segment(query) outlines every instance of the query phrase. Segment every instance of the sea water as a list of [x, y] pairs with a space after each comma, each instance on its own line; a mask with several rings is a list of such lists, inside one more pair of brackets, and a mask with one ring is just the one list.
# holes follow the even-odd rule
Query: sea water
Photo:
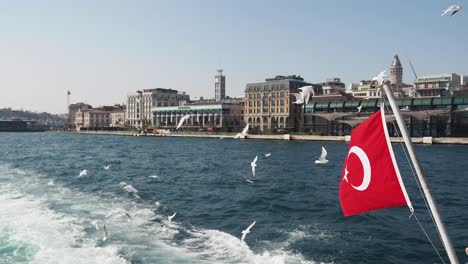
[[[418, 224], [405, 207], [387, 209], [350, 217], [343, 217], [338, 197], [338, 187], [348, 146], [344, 143], [250, 140], [100, 136], [51, 133], [0, 133], [0, 263], [269, 263], [442, 263]], [[463, 251], [468, 244], [468, 146], [433, 145], [429, 146], [416, 146], [416, 151], [455, 248], [462, 263], [468, 260]], [[416, 209], [416, 214], [441, 254], [445, 255], [400, 145], [396, 143], [395, 149], [405, 182]], [[320, 155], [322, 144], [328, 149], [329, 164], [315, 164], [314, 160]], [[253, 222], [257, 222], [244, 242], [240, 242], [241, 231]], [[256, 178], [252, 176], [250, 162], [258, 155]], [[129, 192], [123, 186], [133, 186], [138, 192]], [[80, 170], [89, 170], [87, 175], [79, 177]], [[167, 217], [175, 213], [175, 217], [169, 222]], [[263, 156], [267, 153], [273, 153], [269, 158]], [[254, 182], [246, 182], [244, 176]]]

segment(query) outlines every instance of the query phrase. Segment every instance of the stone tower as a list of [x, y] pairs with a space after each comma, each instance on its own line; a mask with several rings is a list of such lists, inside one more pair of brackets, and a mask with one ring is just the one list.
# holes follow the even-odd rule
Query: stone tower
[[215, 77], [215, 100], [218, 101], [225, 99], [225, 79], [225, 75], [223, 75], [223, 71], [222, 69], [218, 69], [217, 71], [217, 75]]
[[390, 68], [390, 81], [392, 85], [400, 85], [402, 82], [403, 73], [403, 69], [397, 54], [395, 54], [391, 65]]

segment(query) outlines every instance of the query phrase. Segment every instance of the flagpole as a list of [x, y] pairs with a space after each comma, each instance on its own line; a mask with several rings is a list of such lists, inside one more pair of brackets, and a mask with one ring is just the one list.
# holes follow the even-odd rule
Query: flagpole
[[407, 149], [412, 162], [419, 180], [430, 209], [434, 218], [436, 224], [441, 236], [442, 241], [450, 261], [450, 263], [454, 264], [458, 264], [459, 262], [454, 250], [453, 246], [448, 235], [444, 224], [441, 218], [435, 202], [430, 191], [426, 181], [422, 170], [416, 157], [410, 137], [408, 135], [405, 124], [401, 116], [400, 111], [395, 102], [395, 99], [392, 91], [388, 84], [389, 83], [384, 83], [383, 86], [393, 112], [395, 118], [399, 127]]

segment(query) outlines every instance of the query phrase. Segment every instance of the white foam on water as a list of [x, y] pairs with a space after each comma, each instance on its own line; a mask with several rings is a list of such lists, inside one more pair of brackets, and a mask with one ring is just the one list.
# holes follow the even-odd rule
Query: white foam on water
[[[245, 241], [241, 243], [239, 237], [220, 231], [192, 228], [188, 228], [175, 220], [168, 224], [167, 215], [159, 213], [160, 203], [146, 204], [130, 199], [126, 196], [113, 197], [108, 194], [91, 194], [65, 188], [56, 180], [54, 186], [47, 186], [52, 179], [34, 172], [22, 171], [0, 164], [0, 211], [9, 213], [0, 213], [0, 254], [4, 243], [1, 241], [7, 239], [10, 246], [20, 252], [15, 257], [12, 252], [9, 256], [13, 261], [22, 259], [29, 263], [128, 263], [136, 260], [141, 263], [237, 263], [268, 264], [317, 263], [306, 259], [299, 253], [291, 252], [286, 249], [288, 244], [304, 236], [303, 230], [293, 231], [287, 243], [273, 243], [269, 250], [253, 251]], [[104, 223], [109, 234], [106, 241], [102, 242]], [[94, 226], [94, 220], [101, 226], [98, 232]], [[127, 217], [126, 212], [131, 216], [131, 220]]]

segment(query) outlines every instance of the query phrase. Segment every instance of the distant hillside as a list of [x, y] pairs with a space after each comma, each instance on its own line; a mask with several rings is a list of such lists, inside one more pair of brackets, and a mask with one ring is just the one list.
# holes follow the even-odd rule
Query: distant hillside
[[0, 108], [0, 120], [20, 119], [25, 120], [35, 120], [39, 124], [44, 125], [55, 126], [59, 126], [63, 125], [65, 120], [62, 116], [48, 113], [44, 112], [40, 113], [28, 111], [18, 110], [13, 110], [10, 108]]

